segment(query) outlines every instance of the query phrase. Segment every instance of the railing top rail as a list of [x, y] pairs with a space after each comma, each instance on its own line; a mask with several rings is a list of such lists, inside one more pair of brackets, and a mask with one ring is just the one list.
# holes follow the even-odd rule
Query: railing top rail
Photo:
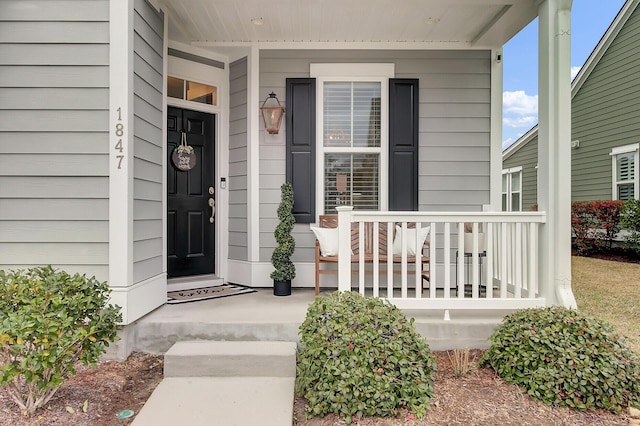
[[387, 222], [391, 217], [394, 222], [448, 222], [452, 223], [459, 222], [505, 223], [546, 223], [546, 212], [479, 212], [475, 213], [465, 212], [408, 212], [386, 211], [354, 211], [350, 213], [353, 221], [382, 222]]

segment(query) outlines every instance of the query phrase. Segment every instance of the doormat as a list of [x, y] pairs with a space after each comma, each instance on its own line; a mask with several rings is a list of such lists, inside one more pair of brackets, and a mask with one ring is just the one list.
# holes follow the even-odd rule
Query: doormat
[[167, 303], [172, 304], [184, 303], [225, 297], [256, 292], [257, 291], [251, 288], [233, 284], [223, 284], [221, 285], [187, 290], [175, 291], [166, 293], [168, 298]]

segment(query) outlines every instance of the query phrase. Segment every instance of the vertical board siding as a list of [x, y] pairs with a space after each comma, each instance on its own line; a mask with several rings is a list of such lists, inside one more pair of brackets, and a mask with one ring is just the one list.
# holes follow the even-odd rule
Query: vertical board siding
[[612, 189], [612, 163], [610, 155], [612, 148], [639, 142], [640, 138], [640, 76], [640, 8], [637, 7], [573, 98], [572, 103], [572, 140], [580, 140], [580, 147], [572, 150], [572, 201], [604, 200], [613, 198]]
[[[247, 200], [247, 141], [248, 137], [247, 130], [247, 89], [248, 85], [247, 74], [247, 59], [243, 58], [230, 64], [230, 105], [229, 128], [229, 224], [228, 232], [229, 236], [229, 259], [242, 260], [248, 260], [248, 244], [247, 221], [248, 217]], [[281, 171], [284, 173], [284, 166]]]
[[3, 212], [0, 217], [0, 269], [14, 269], [46, 264], [72, 272], [86, 273], [104, 281], [108, 279], [108, 158], [108, 60], [109, 26], [108, 1], [58, 1], [38, 2], [18, 0], [7, 0], [0, 3], [0, 14], [3, 20], [0, 31], [0, 158], [11, 162], [0, 168], [0, 204]]
[[516, 151], [513, 154], [503, 161], [503, 169], [518, 167], [522, 166], [522, 211], [530, 211], [533, 205], [537, 205], [537, 177], [538, 151], [538, 138], [535, 136]]
[[[420, 211], [440, 211], [453, 210], [475, 212], [482, 211], [482, 205], [490, 202], [489, 176], [490, 172], [490, 105], [491, 97], [490, 52], [486, 51], [306, 51], [298, 50], [280, 51], [261, 51], [260, 64], [260, 86], [263, 99], [271, 91], [277, 93], [281, 102], [285, 95], [285, 80], [289, 77], [309, 77], [310, 63], [395, 63], [395, 78], [419, 78], [419, 186], [418, 202]], [[260, 261], [268, 261], [275, 244], [273, 234], [275, 211], [280, 200], [279, 187], [285, 180], [285, 129], [282, 125], [280, 135], [265, 135], [261, 127], [260, 148]], [[307, 225], [297, 224], [294, 231], [297, 243], [294, 260], [313, 262], [313, 239]]]
[[162, 126], [165, 119], [162, 104], [163, 82], [163, 32], [164, 28], [162, 12], [157, 12], [146, 0], [136, 0], [134, 4], [134, 121], [133, 125], [134, 141], [134, 207], [133, 240], [134, 283], [140, 282], [157, 275], [163, 273], [163, 230], [162, 226], [163, 200], [162, 172], [163, 154]]

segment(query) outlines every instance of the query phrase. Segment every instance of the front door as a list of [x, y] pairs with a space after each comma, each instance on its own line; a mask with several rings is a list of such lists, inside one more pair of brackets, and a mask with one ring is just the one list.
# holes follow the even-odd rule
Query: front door
[[[168, 268], [168, 277], [176, 277], [215, 273], [215, 268], [215, 183], [215, 173], [214, 169], [215, 159], [215, 115], [172, 107], [169, 107], [167, 120], [168, 156], [167, 178], [168, 204], [167, 220]], [[195, 155], [195, 165], [189, 170], [183, 171], [184, 165], [179, 168], [172, 159], [173, 150], [183, 142], [192, 147]]]

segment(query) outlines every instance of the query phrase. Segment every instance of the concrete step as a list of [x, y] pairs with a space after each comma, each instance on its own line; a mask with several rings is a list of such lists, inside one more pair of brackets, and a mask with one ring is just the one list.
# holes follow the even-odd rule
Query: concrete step
[[202, 341], [184, 341], [176, 342], [166, 353], [164, 359], [164, 377], [295, 377], [296, 371], [296, 342], [255, 341]]
[[234, 426], [258, 425], [263, 426], [292, 426], [295, 377], [174, 377], [164, 379], [159, 385], [133, 421], [132, 426], [174, 426], [178, 425], [201, 426], [219, 425]]

